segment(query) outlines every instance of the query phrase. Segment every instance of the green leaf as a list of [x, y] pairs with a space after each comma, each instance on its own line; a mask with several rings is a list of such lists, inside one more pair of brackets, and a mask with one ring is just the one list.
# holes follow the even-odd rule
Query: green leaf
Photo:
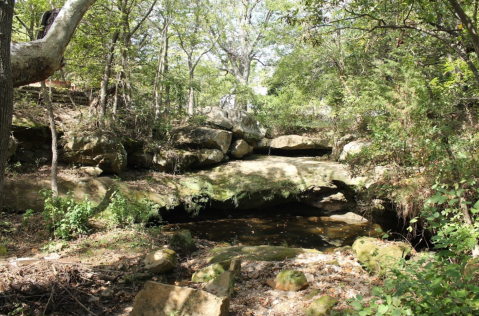
[[384, 305], [379, 305], [378, 308], [378, 314], [381, 315], [385, 314], [388, 310], [389, 309], [388, 306]]

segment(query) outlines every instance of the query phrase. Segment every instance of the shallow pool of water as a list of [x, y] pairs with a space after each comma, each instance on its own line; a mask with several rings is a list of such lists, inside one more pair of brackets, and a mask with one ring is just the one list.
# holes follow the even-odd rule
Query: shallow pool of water
[[333, 220], [327, 216], [295, 216], [287, 214], [279, 214], [275, 216], [248, 217], [244, 218], [209, 219], [193, 222], [164, 225], [164, 230], [189, 229], [194, 237], [220, 242], [227, 242], [234, 245], [258, 245], [265, 244], [283, 246], [312, 248], [324, 251], [334, 248], [352, 244], [358, 236], [378, 236], [376, 229], [380, 226], [367, 222], [351, 224], [341, 221]]

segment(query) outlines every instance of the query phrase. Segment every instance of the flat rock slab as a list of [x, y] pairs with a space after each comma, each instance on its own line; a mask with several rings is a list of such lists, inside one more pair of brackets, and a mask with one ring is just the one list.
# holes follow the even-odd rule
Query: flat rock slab
[[[212, 203], [216, 203], [223, 209], [245, 209], [263, 206], [265, 202], [280, 204], [289, 199], [295, 199], [295, 194], [300, 194], [316, 188], [336, 188], [337, 181], [350, 186], [358, 185], [367, 178], [352, 178], [346, 166], [335, 162], [325, 161], [310, 157], [286, 157], [253, 155], [244, 160], [231, 161], [207, 170], [201, 170], [197, 172], [190, 172], [180, 176], [174, 176], [161, 173], [154, 174], [146, 173], [134, 181], [117, 182], [113, 177], [85, 178], [59, 177], [60, 195], [72, 190], [76, 198], [81, 199], [87, 194], [92, 201], [99, 202], [104, 201], [108, 190], [113, 185], [119, 186], [122, 190], [134, 198], [151, 200], [163, 208], [172, 208], [189, 202], [192, 196], [207, 197]], [[39, 189], [51, 186], [46, 174], [44, 178], [35, 178], [23, 177], [15, 179], [6, 179], [4, 188], [5, 192], [4, 206], [16, 210], [34, 209], [39, 211], [43, 210], [43, 201], [38, 194]]]
[[261, 245], [262, 246], [226, 247], [219, 247], [211, 249], [208, 254], [210, 263], [214, 263], [237, 258], [241, 258], [245, 260], [262, 261], [282, 261], [282, 260], [294, 258], [304, 253], [315, 253], [319, 254], [322, 252], [312, 249], [294, 248], [275, 246]]
[[229, 312], [229, 299], [225, 297], [219, 297], [201, 290], [197, 290], [190, 288], [181, 287], [149, 281], [145, 283], [145, 287], [135, 298], [130, 316], [168, 316], [172, 315], [179, 316], [226, 316]]

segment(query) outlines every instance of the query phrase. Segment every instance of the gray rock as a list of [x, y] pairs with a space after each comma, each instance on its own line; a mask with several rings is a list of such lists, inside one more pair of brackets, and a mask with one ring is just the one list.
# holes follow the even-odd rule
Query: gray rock
[[226, 297], [219, 297], [204, 291], [180, 287], [164, 284], [148, 281], [145, 285], [145, 287], [135, 298], [130, 316], [168, 316], [172, 315], [179, 316], [227, 316], [229, 312], [229, 299]]
[[261, 149], [266, 150], [264, 149], [269, 149], [271, 146], [272, 139], [264, 138], [263, 138], [257, 142], [254, 147], [254, 148]]
[[233, 128], [233, 133], [236, 138], [242, 139], [249, 143], [249, 144], [254, 145], [258, 141], [265, 137], [266, 133], [266, 128], [263, 127], [252, 115], [245, 111], [241, 110], [229, 110], [228, 113], [234, 125]]
[[372, 143], [369, 141], [357, 140], [344, 145], [343, 149], [339, 158], [340, 161], [345, 161], [349, 154], [350, 155], [356, 154], [360, 152], [364, 149], [370, 147]]
[[60, 157], [63, 162], [78, 164], [85, 166], [96, 166], [108, 173], [112, 173], [119, 174], [126, 167], [127, 161], [127, 154], [120, 140], [119, 140], [106, 134], [101, 135], [81, 136], [74, 136], [65, 138], [62, 142], [63, 148]]
[[166, 273], [172, 271], [176, 267], [177, 263], [176, 254], [174, 250], [168, 249], [161, 249], [148, 254], [145, 259], [145, 267], [150, 271], [154, 273], [161, 274]]
[[356, 136], [352, 134], [348, 134], [344, 136], [339, 138], [335, 138], [333, 146], [331, 155], [331, 159], [337, 161], [339, 158], [343, 150], [345, 145], [355, 140]]
[[225, 156], [221, 150], [215, 149], [203, 149], [199, 151], [198, 156], [198, 161], [199, 162], [195, 163], [194, 167], [199, 168], [219, 163], [223, 161], [224, 157]]
[[202, 109], [200, 113], [206, 116], [207, 117], [206, 122], [212, 126], [227, 130], [232, 130], [234, 126], [232, 121], [228, 117], [228, 112], [218, 107], [206, 107]]
[[103, 171], [103, 170], [97, 167], [81, 167], [80, 170], [86, 174], [93, 177], [98, 177]]
[[365, 223], [369, 221], [365, 218], [359, 215], [352, 212], [348, 212], [344, 214], [334, 214], [330, 216], [331, 219], [348, 223], [348, 224]]
[[223, 109], [216, 107], [206, 107], [200, 112], [207, 117], [206, 122], [209, 124], [222, 129], [233, 131], [235, 138], [242, 139], [252, 145], [266, 136], [266, 129], [249, 113], [243, 110]]
[[175, 129], [173, 132], [172, 141], [175, 147], [186, 147], [196, 149], [206, 148], [207, 149], [219, 149], [225, 154], [230, 146], [232, 138], [232, 133], [228, 131], [220, 130], [204, 127], [185, 126]]
[[241, 140], [237, 140], [231, 144], [230, 149], [230, 156], [237, 159], [241, 158], [252, 153], [254, 148], [254, 147], [249, 145], [245, 140], [239, 139]]
[[233, 272], [227, 271], [222, 273], [212, 280], [210, 280], [206, 286], [206, 291], [207, 291], [218, 296], [231, 297], [234, 295], [235, 275]]

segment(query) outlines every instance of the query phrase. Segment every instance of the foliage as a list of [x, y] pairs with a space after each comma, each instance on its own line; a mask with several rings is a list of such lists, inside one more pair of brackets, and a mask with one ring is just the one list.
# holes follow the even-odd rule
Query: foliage
[[47, 229], [55, 238], [66, 239], [74, 238], [80, 235], [88, 234], [89, 230], [88, 224], [89, 220], [93, 214], [93, 205], [86, 195], [82, 202], [76, 202], [71, 192], [68, 192], [65, 197], [55, 196], [51, 190], [43, 189], [39, 192], [45, 201], [44, 210], [42, 214], [45, 220]]
[[158, 216], [158, 212], [159, 206], [150, 200], [144, 199], [138, 200], [133, 197], [129, 197], [124, 194], [118, 189], [115, 189], [110, 198], [110, 202], [106, 210], [110, 212], [112, 221], [117, 225], [122, 226], [137, 224], [145, 224], [153, 215]]
[[438, 253], [424, 254], [418, 259], [408, 261], [402, 260], [392, 269], [382, 287], [375, 287], [373, 294], [377, 297], [368, 304], [364, 304], [362, 296], [358, 296], [350, 303], [357, 310], [359, 315], [472, 315], [479, 307], [479, 288], [474, 281], [470, 279], [474, 276], [465, 272], [465, 267], [470, 258], [470, 254], [477, 245], [479, 234], [478, 201], [469, 209], [472, 214], [472, 224], [464, 224], [464, 207], [468, 207], [479, 198], [475, 180], [462, 182], [467, 185], [462, 189], [458, 183], [452, 189], [444, 185], [436, 185], [432, 188], [437, 192], [427, 200], [422, 216], [426, 221], [426, 227], [436, 231], [433, 241]]
[[168, 243], [171, 248], [172, 249], [176, 251], [189, 252], [195, 251], [197, 249], [195, 243], [189, 230], [178, 230], [180, 231], [175, 231], [169, 236]]

